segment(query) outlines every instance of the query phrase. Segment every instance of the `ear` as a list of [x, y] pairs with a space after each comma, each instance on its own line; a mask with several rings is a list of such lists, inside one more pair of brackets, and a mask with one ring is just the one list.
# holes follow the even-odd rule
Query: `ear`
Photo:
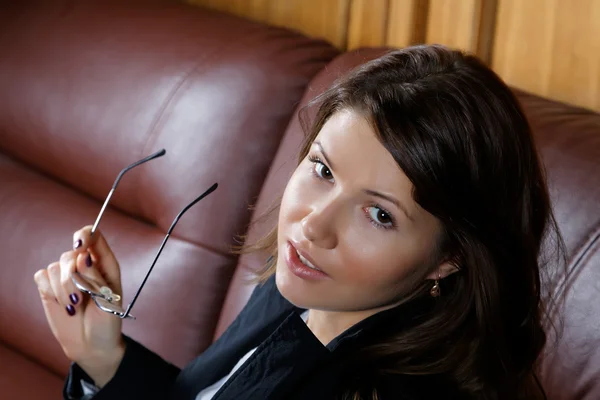
[[459, 271], [459, 268], [453, 262], [449, 261], [445, 261], [429, 274], [426, 279], [435, 280], [439, 279], [443, 279], [452, 274]]

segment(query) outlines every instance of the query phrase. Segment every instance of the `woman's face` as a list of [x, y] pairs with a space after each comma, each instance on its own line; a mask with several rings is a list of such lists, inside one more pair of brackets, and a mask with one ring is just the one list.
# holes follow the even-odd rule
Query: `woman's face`
[[342, 111], [332, 116], [324, 126], [313, 143], [308, 155], [296, 169], [287, 186], [281, 204], [278, 227], [278, 255], [276, 271], [277, 286], [284, 297], [299, 307], [331, 311], [364, 311], [384, 308], [397, 303], [406, 283], [414, 276], [436, 278], [437, 270], [433, 255], [440, 228], [438, 220], [419, 206], [412, 198], [412, 184], [377, 138], [369, 123], [360, 114], [350, 111]]

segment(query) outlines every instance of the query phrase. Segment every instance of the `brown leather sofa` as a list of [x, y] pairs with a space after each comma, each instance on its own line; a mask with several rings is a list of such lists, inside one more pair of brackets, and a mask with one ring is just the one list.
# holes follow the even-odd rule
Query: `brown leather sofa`
[[[221, 186], [182, 218], [133, 310], [138, 319], [124, 323], [125, 332], [181, 367], [210, 344], [227, 327], [243, 305], [253, 287], [246, 283], [251, 271], [263, 263], [265, 254], [234, 256], [230, 251], [235, 236], [246, 233], [251, 220], [257, 220], [248, 233], [251, 241], [267, 229], [274, 217], [259, 221], [257, 217], [275, 202], [294, 166], [302, 133], [294, 111], [345, 71], [385, 50], [363, 50], [341, 55], [328, 44], [292, 32], [173, 2], [65, 1], [13, 2], [0, 5], [0, 226], [0, 399], [57, 399], [69, 364], [49, 331], [32, 276], [72, 246], [71, 234], [80, 227], [92, 223], [118, 171], [128, 164], [163, 147], [168, 155], [132, 171], [122, 181], [100, 226], [121, 262], [126, 303], [139, 285], [169, 224], [180, 208], [216, 181]], [[600, 115], [519, 92], [532, 125], [548, 171], [555, 209], [568, 249], [568, 292], [564, 292], [563, 335], [550, 343], [542, 364], [542, 380], [550, 399], [600, 399]], [[256, 211], [249, 211], [248, 205], [257, 203]]]

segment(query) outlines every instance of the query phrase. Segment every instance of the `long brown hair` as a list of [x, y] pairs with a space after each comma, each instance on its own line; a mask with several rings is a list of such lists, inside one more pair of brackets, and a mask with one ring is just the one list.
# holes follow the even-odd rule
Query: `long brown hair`
[[[361, 361], [374, 367], [373, 374], [426, 375], [444, 375], [467, 398], [496, 399], [536, 398], [541, 392], [536, 390], [535, 365], [546, 340], [542, 319], [544, 312], [541, 301], [540, 252], [545, 236], [550, 232], [560, 239], [550, 204], [548, 190], [528, 122], [515, 96], [499, 77], [475, 57], [440, 46], [417, 46], [392, 52], [359, 67], [339, 80], [307, 107], [318, 107], [314, 121], [308, 125], [308, 108], [300, 112], [307, 136], [299, 157], [300, 162], [306, 157], [312, 142], [328, 119], [338, 111], [349, 109], [362, 114], [369, 120], [382, 143], [414, 186], [413, 197], [420, 206], [440, 220], [443, 234], [438, 246], [441, 255], [460, 267], [461, 271], [441, 281], [442, 293], [426, 316], [408, 328], [389, 334], [384, 340], [360, 350]], [[274, 256], [259, 274], [259, 280], [266, 280], [275, 271], [277, 227], [251, 248], [269, 251]], [[422, 279], [406, 301], [428, 296], [432, 283]], [[368, 388], [364, 396], [375, 399], [374, 388]], [[424, 279], [430, 271], [421, 271]]]

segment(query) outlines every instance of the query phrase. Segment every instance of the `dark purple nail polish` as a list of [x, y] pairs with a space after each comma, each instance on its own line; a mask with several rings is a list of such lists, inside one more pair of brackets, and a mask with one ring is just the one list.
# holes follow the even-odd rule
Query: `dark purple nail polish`
[[91, 267], [92, 265], [92, 259], [90, 254], [89, 253], [85, 261], [87, 267]]
[[79, 298], [77, 294], [75, 293], [71, 293], [69, 297], [71, 302], [75, 305], [76, 304], [79, 302]]
[[75, 308], [71, 305], [67, 305], [66, 308], [67, 313], [71, 316], [74, 316], [76, 311], [75, 312]]
[[76, 249], [80, 248], [82, 245], [82, 241], [83, 240], [79, 239], [74, 243], [73, 248]]

